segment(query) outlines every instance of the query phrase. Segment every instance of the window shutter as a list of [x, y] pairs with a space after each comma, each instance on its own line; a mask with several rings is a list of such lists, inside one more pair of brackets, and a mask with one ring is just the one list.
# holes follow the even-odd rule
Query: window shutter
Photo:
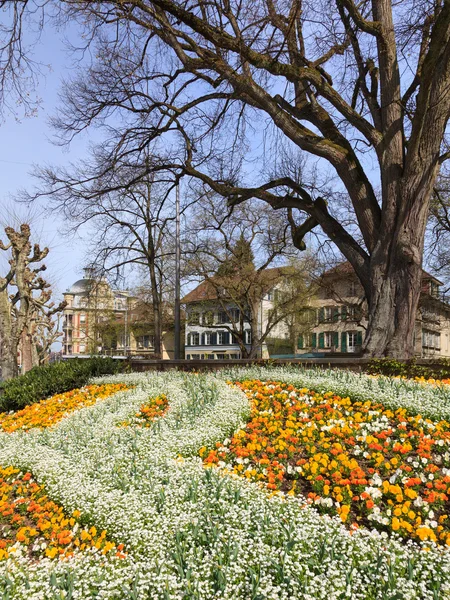
[[338, 350], [339, 346], [339, 334], [338, 332], [334, 332], [332, 333], [333, 345], [336, 350]]
[[333, 307], [333, 322], [338, 322], [339, 320], [339, 307], [335, 306], [337, 307]]
[[211, 345], [217, 345], [217, 333], [215, 332], [211, 334]]
[[191, 335], [189, 332], [187, 335], [187, 344], [188, 346], [191, 345]]
[[362, 345], [362, 331], [357, 331], [357, 345], [360, 346]]
[[341, 319], [342, 321], [346, 321], [347, 319], [347, 305], [346, 307], [345, 305], [341, 307]]
[[341, 335], [341, 351], [344, 353], [348, 352], [347, 351], [347, 332], [342, 332]]
[[228, 345], [230, 342], [230, 332], [225, 332], [224, 335], [224, 345]]
[[202, 346], [205, 345], [205, 333], [202, 333], [201, 336], [201, 344]]
[[323, 323], [325, 319], [325, 312], [324, 307], [323, 307], [319, 309], [319, 317], [318, 319], [319, 323]]
[[319, 333], [319, 349], [323, 349], [324, 347], [324, 333], [322, 332], [323, 333]]
[[303, 335], [300, 334], [298, 337], [298, 341], [297, 346], [298, 349], [303, 349]]
[[311, 339], [311, 343], [312, 347], [313, 348], [315, 349], [317, 345], [317, 335], [316, 333], [312, 333]]

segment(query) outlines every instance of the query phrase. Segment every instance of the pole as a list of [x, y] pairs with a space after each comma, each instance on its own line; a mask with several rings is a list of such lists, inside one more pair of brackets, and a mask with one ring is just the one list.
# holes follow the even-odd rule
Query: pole
[[180, 306], [180, 265], [181, 259], [180, 236], [180, 205], [179, 182], [176, 187], [176, 237], [175, 241], [176, 245], [175, 250], [175, 307], [174, 314], [175, 326], [174, 357], [176, 359], [180, 359], [181, 341]]

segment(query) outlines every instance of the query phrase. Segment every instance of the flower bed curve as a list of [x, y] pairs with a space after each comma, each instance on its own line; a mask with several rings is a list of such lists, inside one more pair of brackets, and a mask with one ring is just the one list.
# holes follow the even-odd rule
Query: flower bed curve
[[18, 468], [10, 467], [0, 467], [0, 560], [5, 560], [17, 553], [25, 554], [34, 559], [45, 557], [52, 559], [56, 557], [67, 558], [79, 551], [94, 548], [105, 555], [113, 550], [119, 558], [125, 557], [122, 544], [117, 545], [108, 540], [106, 530], [98, 531], [95, 526], [88, 527], [80, 525], [80, 512], [76, 510], [68, 516], [63, 508], [49, 498], [44, 487], [34, 480], [31, 473], [22, 473]]
[[450, 423], [443, 421], [436, 422], [417, 416], [410, 416], [404, 408], [393, 411], [373, 402], [352, 402], [331, 392], [320, 394], [279, 382], [248, 381], [239, 385], [253, 402], [250, 423], [210, 451], [203, 447], [200, 452], [205, 464], [214, 464], [251, 480], [264, 482], [270, 490], [303, 495], [322, 512], [339, 515], [342, 521], [354, 526], [367, 525], [382, 531], [394, 531], [406, 538], [436, 541], [450, 545], [449, 501], [450, 493]]
[[124, 383], [115, 383], [114, 384], [90, 385], [80, 389], [76, 389], [65, 393], [56, 395], [31, 405], [26, 406], [25, 408], [13, 413], [0, 413], [0, 428], [9, 433], [19, 430], [28, 430], [34, 428], [46, 428], [51, 427], [60, 421], [68, 414], [83, 407], [87, 407], [95, 404], [98, 400], [102, 400], [107, 398], [115, 393], [129, 389]]

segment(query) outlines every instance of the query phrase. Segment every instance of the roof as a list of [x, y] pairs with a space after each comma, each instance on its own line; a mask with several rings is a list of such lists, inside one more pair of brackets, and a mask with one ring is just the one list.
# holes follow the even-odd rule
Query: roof
[[[202, 282], [198, 286], [192, 290], [181, 299], [182, 303], [187, 304], [195, 302], [199, 302], [218, 299], [218, 291], [220, 287], [225, 287], [230, 285], [229, 278], [215, 276]], [[276, 267], [274, 268], [266, 269], [260, 272], [261, 278], [258, 283], [262, 284], [267, 291], [279, 280], [288, 267]]]
[[73, 284], [68, 290], [67, 293], [78, 295], [83, 295], [89, 293], [91, 289], [93, 280], [89, 279], [80, 279]]
[[[338, 276], [355, 274], [354, 268], [349, 261], [344, 261], [329, 269], [323, 273], [323, 276], [331, 276], [335, 275]], [[444, 284], [434, 276], [423, 269], [422, 270], [422, 279], [431, 279], [440, 285]]]

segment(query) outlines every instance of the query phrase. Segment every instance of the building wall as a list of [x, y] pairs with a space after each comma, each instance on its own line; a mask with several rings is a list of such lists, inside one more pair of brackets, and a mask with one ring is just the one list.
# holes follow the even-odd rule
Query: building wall
[[[199, 302], [191, 303], [186, 305], [185, 350], [185, 357], [193, 359], [213, 359], [222, 358], [225, 356], [232, 358], [240, 358], [241, 351], [238, 343], [232, 343], [230, 332], [226, 328], [229, 323], [220, 324], [219, 313], [223, 311], [222, 305], [218, 302], [209, 302]], [[218, 338], [218, 334], [224, 334], [224, 343], [219, 343]], [[244, 331], [250, 331], [250, 325], [248, 322], [244, 324]], [[237, 308], [233, 304], [228, 304], [227, 309]], [[193, 317], [198, 314], [198, 324]], [[207, 339], [206, 334], [210, 334], [210, 340]], [[198, 341], [193, 337], [198, 335]], [[208, 320], [212, 318], [212, 322]]]
[[[241, 358], [241, 350], [239, 344], [232, 341], [232, 335], [225, 327], [221, 328], [218, 316], [220, 312], [224, 312], [224, 307], [228, 311], [239, 308], [231, 302], [224, 305], [223, 302], [210, 300], [210, 301], [193, 302], [186, 305], [185, 358], [211, 359], [220, 358]], [[273, 293], [282, 286], [276, 286], [272, 291], [259, 301], [257, 312], [257, 332], [258, 338], [267, 329], [270, 312], [274, 308]], [[280, 338], [290, 340], [290, 329], [284, 321], [280, 321], [271, 330], [268, 338]], [[225, 334], [225, 343], [218, 343], [218, 339], [213, 337], [210, 343], [207, 343], [206, 333], [216, 335], [220, 332]], [[248, 320], [244, 320], [244, 335], [251, 335], [251, 326]], [[261, 358], [269, 358], [267, 344], [263, 343], [261, 351]], [[192, 322], [192, 313], [199, 313], [200, 317], [198, 325]], [[214, 316], [213, 326], [207, 322], [206, 317], [211, 312]], [[198, 343], [192, 343], [191, 334], [198, 334], [199, 338]], [[248, 352], [251, 347], [250, 337], [246, 346]], [[223, 325], [231, 325], [229, 322]]]
[[[352, 352], [358, 352], [364, 339], [367, 325], [367, 304], [364, 300], [364, 291], [355, 275], [340, 276], [326, 280], [311, 303], [313, 318], [309, 326], [299, 329], [296, 354], [300, 355], [311, 352], [316, 353]], [[427, 358], [436, 357], [450, 357], [450, 306], [440, 298], [437, 282], [424, 279], [415, 329], [415, 353], [417, 357]], [[331, 347], [327, 347], [325, 340], [330, 341], [331, 336]], [[355, 343], [351, 349], [351, 342]]]
[[[154, 337], [150, 331], [152, 325], [148, 323], [149, 332], [141, 333], [135, 333], [133, 329], [135, 325], [140, 325], [139, 318], [135, 313], [137, 299], [130, 296], [127, 291], [115, 291], [105, 282], [100, 282], [96, 287], [95, 294], [81, 291], [75, 292], [68, 291], [64, 295], [67, 305], [64, 311], [63, 328], [63, 354], [67, 356], [73, 356], [95, 354], [105, 354], [119, 356], [131, 355], [135, 356], [152, 357], [154, 353]], [[97, 322], [103, 318], [120, 326], [115, 349], [106, 350], [103, 343], [96, 344], [94, 339]], [[162, 340], [163, 358], [173, 358], [174, 352], [174, 338], [173, 331], [165, 331]]]

